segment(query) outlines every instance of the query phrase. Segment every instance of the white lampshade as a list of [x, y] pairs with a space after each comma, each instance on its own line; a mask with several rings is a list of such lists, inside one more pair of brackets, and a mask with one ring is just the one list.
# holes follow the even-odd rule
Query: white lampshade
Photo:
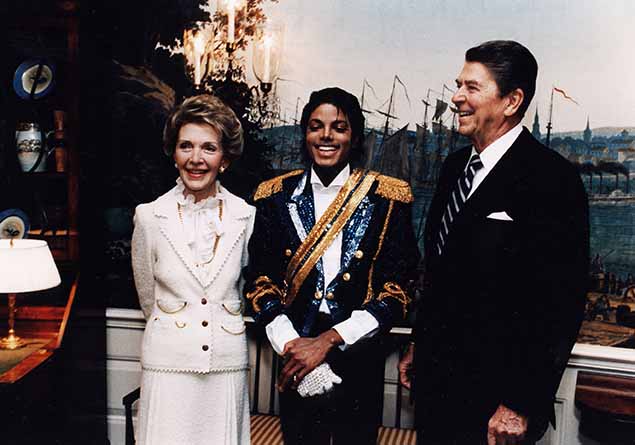
[[5, 239], [0, 239], [0, 293], [21, 293], [48, 289], [59, 285], [61, 281], [59, 273], [47, 243], [41, 240], [19, 239], [14, 239], [11, 246], [11, 240]]

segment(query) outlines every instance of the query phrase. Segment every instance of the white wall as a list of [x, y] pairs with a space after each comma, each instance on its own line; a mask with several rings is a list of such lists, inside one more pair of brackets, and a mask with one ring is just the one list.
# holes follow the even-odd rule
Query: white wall
[[[139, 363], [140, 347], [144, 326], [144, 321], [140, 311], [134, 310], [109, 308], [107, 312], [107, 361], [108, 415], [109, 437], [112, 445], [124, 445], [125, 417], [122, 397], [139, 386], [141, 369]], [[635, 376], [635, 350], [576, 344], [569, 365], [563, 377], [557, 396], [556, 411], [557, 429], [550, 428], [539, 445], [595, 445], [596, 442], [581, 437], [578, 432], [579, 414], [575, 408], [574, 401], [577, 373], [581, 370]], [[395, 353], [387, 359], [384, 410], [384, 424], [391, 427], [394, 423], [395, 415], [395, 399], [397, 395], [397, 375], [396, 366], [398, 358]], [[272, 354], [270, 348], [262, 347], [261, 370], [258, 410], [265, 413], [269, 406], [269, 385]], [[409, 403], [409, 393], [404, 390], [402, 396], [401, 425], [407, 427], [413, 424], [414, 415], [413, 408]], [[256, 349], [254, 341], [250, 339], [250, 365], [253, 371], [256, 360]], [[252, 396], [254, 383], [252, 374], [249, 391]]]

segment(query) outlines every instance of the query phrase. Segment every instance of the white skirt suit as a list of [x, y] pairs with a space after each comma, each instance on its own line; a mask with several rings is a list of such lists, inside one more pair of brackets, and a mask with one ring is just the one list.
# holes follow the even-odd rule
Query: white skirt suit
[[[142, 378], [136, 434], [138, 445], [249, 444], [248, 353], [242, 310], [242, 289], [241, 270], [247, 263], [247, 243], [253, 229], [255, 209], [217, 184], [217, 196], [194, 204], [192, 196], [183, 197], [183, 184], [177, 179], [177, 186], [154, 201], [137, 207], [132, 242], [132, 259], [135, 283], [146, 322], [141, 354]], [[218, 234], [217, 250], [211, 261], [215, 240]], [[222, 200], [222, 221], [217, 217]]]

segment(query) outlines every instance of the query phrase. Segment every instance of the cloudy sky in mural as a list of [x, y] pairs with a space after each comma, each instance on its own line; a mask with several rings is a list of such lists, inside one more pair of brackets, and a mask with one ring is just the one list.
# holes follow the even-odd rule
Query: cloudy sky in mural
[[[271, 19], [285, 24], [285, 56], [279, 91], [287, 118], [293, 119], [297, 97], [304, 103], [312, 90], [331, 85], [338, 85], [360, 96], [364, 79], [373, 87], [376, 97], [368, 87], [365, 94], [365, 108], [386, 110], [394, 75], [398, 75], [407, 89], [408, 97], [398, 83], [395, 94], [397, 120], [395, 127], [422, 121], [424, 109], [421, 99], [426, 98], [429, 88], [432, 101], [437, 98], [444, 84], [451, 88], [462, 65], [465, 49], [487, 39], [514, 39], [524, 44], [535, 54], [540, 66], [537, 92], [526, 120], [528, 125], [537, 105], [544, 133], [549, 110], [549, 98], [552, 85], [561, 88], [577, 101], [577, 105], [558, 96], [554, 98], [553, 123], [555, 132], [582, 130], [589, 115], [592, 128], [607, 126], [635, 126], [635, 89], [631, 87], [635, 64], [635, 57], [632, 46], [635, 41], [635, 28], [631, 23], [635, 13], [635, 3], [630, 0], [603, 1], [597, 0], [554, 1], [478, 0], [282, 0], [266, 8]], [[382, 117], [376, 113], [368, 119], [372, 126], [382, 126]]]

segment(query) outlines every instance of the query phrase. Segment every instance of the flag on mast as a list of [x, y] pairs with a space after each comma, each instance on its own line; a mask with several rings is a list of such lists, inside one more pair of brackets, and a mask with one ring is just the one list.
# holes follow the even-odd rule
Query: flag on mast
[[553, 89], [555, 91], [561, 94], [564, 98], [569, 100], [573, 102], [577, 105], [579, 105], [579, 103], [571, 97], [563, 90], [554, 86]]

